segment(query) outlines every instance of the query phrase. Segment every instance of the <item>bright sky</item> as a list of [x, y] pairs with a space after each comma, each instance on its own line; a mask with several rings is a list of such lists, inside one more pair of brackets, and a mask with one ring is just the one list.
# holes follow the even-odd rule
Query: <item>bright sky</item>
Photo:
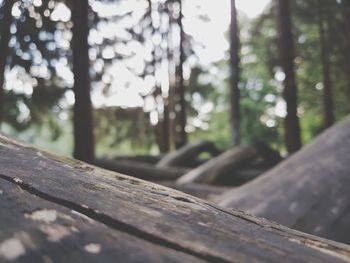
[[[202, 50], [196, 50], [202, 59], [201, 62], [205, 64], [222, 59], [229, 46], [227, 41], [224, 37], [230, 23], [230, 1], [214, 0], [192, 0], [190, 1], [185, 1], [184, 11], [185, 19], [185, 26], [188, 32], [200, 43], [204, 44], [205, 48]], [[271, 0], [236, 0], [236, 4], [238, 9], [250, 18], [257, 17]], [[210, 20], [205, 26], [202, 21], [196, 19], [196, 15], [207, 14]], [[197, 8], [198, 5], [201, 8]]]
[[270, 1], [271, 0], [237, 0], [237, 2], [236, 4], [238, 9], [245, 13], [248, 17], [253, 18], [259, 15], [267, 5]]

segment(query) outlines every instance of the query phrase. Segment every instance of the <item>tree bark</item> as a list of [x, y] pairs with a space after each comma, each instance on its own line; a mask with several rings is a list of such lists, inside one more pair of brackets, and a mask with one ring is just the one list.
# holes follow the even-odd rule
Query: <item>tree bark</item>
[[72, 16], [72, 20], [74, 24], [73, 29], [73, 62], [74, 84], [75, 103], [74, 106], [74, 156], [77, 159], [90, 163], [92, 163], [94, 159], [94, 144], [93, 125], [92, 106], [90, 94], [91, 84], [89, 72], [90, 65], [89, 56], [89, 46], [88, 42], [89, 26], [88, 16], [89, 8], [88, 0], [73, 0]]
[[273, 220], [286, 226], [312, 234], [350, 244], [350, 227], [348, 223], [350, 219], [350, 182], [349, 178], [350, 172], [350, 117], [343, 122], [333, 127], [325, 132], [312, 143], [276, 167], [257, 179], [224, 195], [217, 200], [221, 206], [240, 209], [252, 214]]
[[4, 0], [3, 3], [2, 11], [3, 11], [2, 23], [1, 27], [2, 29], [0, 33], [1, 38], [0, 43], [0, 128], [4, 117], [3, 110], [4, 112], [4, 94], [5, 74], [5, 70], [9, 53], [9, 43], [11, 36], [10, 30], [12, 19], [12, 13], [11, 15], [12, 8], [15, 2], [16, 1], [8, 0]]
[[175, 138], [175, 144], [176, 150], [187, 144], [187, 140], [186, 125], [187, 121], [186, 114], [186, 108], [185, 87], [183, 69], [186, 57], [185, 58], [184, 45], [185, 33], [183, 27], [183, 7], [182, 0], [178, 0], [179, 6], [179, 13], [177, 21], [177, 24], [180, 30], [180, 36], [179, 51], [180, 55], [179, 59], [179, 63], [176, 68], [176, 93], [175, 100], [176, 104], [175, 107], [176, 117], [177, 115], [176, 122], [176, 128], [175, 126], [177, 136]]
[[334, 117], [334, 108], [332, 90], [332, 86], [330, 58], [329, 51], [330, 53], [329, 38], [326, 32], [325, 22], [324, 15], [324, 9], [323, 0], [318, 0], [319, 16], [319, 25], [320, 47], [321, 61], [322, 65], [323, 75], [323, 94], [324, 116], [324, 124], [325, 128], [329, 128], [333, 125], [335, 120]]
[[[152, 73], [155, 80], [155, 83], [153, 95], [155, 103], [159, 103], [161, 101], [163, 104], [163, 112], [160, 112], [159, 107], [157, 107], [158, 121], [154, 129], [155, 131], [156, 141], [158, 145], [159, 151], [161, 153], [167, 153], [169, 150], [169, 146], [168, 131], [164, 129], [164, 126], [167, 125], [165, 116], [166, 112], [165, 108], [166, 100], [162, 93], [161, 84], [159, 79], [157, 79], [157, 73], [158, 69], [159, 61], [162, 61], [162, 58], [158, 56], [159, 52], [156, 51], [162, 51], [160, 47], [153, 44], [152, 51], [152, 62], [151, 60]], [[153, 12], [154, 7], [152, 1], [153, 0], [147, 0], [148, 6], [148, 14], [150, 21], [150, 27], [152, 31], [152, 38], [156, 32], [160, 33], [159, 28], [155, 28], [153, 21]]]
[[297, 108], [298, 104], [297, 100], [297, 86], [294, 67], [295, 52], [291, 18], [290, 4], [291, 0], [277, 0], [278, 12], [279, 39], [280, 51], [280, 62], [285, 75], [283, 95], [287, 106], [287, 114], [285, 118], [285, 140], [287, 151], [291, 154], [299, 150], [302, 144], [301, 139], [299, 121], [297, 114]]
[[175, 99], [176, 93], [176, 79], [175, 74], [176, 68], [174, 56], [174, 52], [173, 37], [172, 38], [173, 31], [173, 27], [174, 21], [172, 7], [170, 1], [165, 2], [166, 7], [165, 9], [167, 13], [168, 21], [167, 43], [167, 47], [166, 58], [168, 62], [169, 84], [169, 92], [167, 100], [168, 129], [169, 135], [169, 145], [170, 150], [174, 149], [177, 134], [176, 133], [176, 116], [175, 107], [176, 103]]
[[231, 0], [231, 15], [230, 38], [230, 56], [231, 78], [231, 90], [230, 94], [231, 100], [230, 107], [231, 105], [231, 119], [232, 145], [237, 147], [240, 143], [240, 99], [239, 78], [240, 70], [239, 66], [240, 62], [240, 58], [239, 54], [240, 50], [240, 44], [238, 22], [236, 6], [236, 0]]
[[345, 67], [347, 79], [348, 80], [347, 87], [348, 108], [348, 110], [349, 114], [350, 112], [350, 61], [350, 12], [350, 2], [348, 1], [341, 1], [341, 8], [345, 25], [345, 35], [347, 43], [344, 49], [344, 51], [346, 59], [345, 63], [346, 67]]
[[191, 183], [179, 185], [177, 184], [173, 181], [161, 181], [159, 182], [155, 181], [155, 182], [173, 189], [186, 193], [204, 200], [211, 201], [215, 200], [224, 193], [229, 191], [233, 189], [233, 187], [208, 185], [204, 184]]
[[337, 263], [350, 261], [350, 247], [342, 244], [326, 240], [286, 228], [277, 224], [232, 210], [227, 210], [191, 196], [168, 188], [97, 168], [75, 160], [61, 158], [13, 141], [0, 136], [0, 224], [6, 226], [0, 230], [0, 261], [6, 261], [31, 263], [60, 262], [93, 263], [118, 262], [132, 263], [139, 262], [179, 262], [248, 263], [252, 262], [273, 263], [311, 262], [316, 263]]
[[162, 131], [164, 147], [164, 153], [166, 153], [170, 151], [170, 140], [169, 121], [169, 98], [167, 98], [163, 97], [164, 106], [163, 119], [161, 123], [162, 125], [161, 127]]

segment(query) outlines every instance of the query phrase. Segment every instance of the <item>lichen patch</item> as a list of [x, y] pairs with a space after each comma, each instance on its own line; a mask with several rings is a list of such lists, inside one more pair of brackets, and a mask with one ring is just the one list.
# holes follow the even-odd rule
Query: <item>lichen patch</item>
[[85, 251], [92, 254], [96, 254], [100, 253], [101, 249], [101, 245], [96, 243], [91, 243], [84, 246]]
[[16, 238], [10, 238], [0, 243], [0, 258], [3, 258], [7, 260], [14, 260], [21, 256], [25, 254], [26, 252], [25, 248], [20, 239]]
[[14, 182], [18, 184], [22, 184], [23, 182], [21, 179], [16, 177], [16, 178], [13, 179]]
[[58, 216], [58, 214], [56, 210], [52, 210], [44, 209], [43, 210], [39, 210], [34, 212], [30, 214], [25, 214], [25, 218], [26, 218], [30, 219], [34, 221], [38, 221], [47, 223], [51, 223], [56, 221]]
[[69, 229], [67, 227], [55, 224], [52, 224], [48, 225], [44, 225], [40, 226], [40, 230], [47, 235], [48, 240], [52, 242], [58, 242], [64, 238], [70, 235], [71, 233]]

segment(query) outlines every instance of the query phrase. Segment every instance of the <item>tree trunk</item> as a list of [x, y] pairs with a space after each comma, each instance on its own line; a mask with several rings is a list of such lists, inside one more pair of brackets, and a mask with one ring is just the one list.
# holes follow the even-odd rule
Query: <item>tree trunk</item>
[[89, 73], [90, 62], [89, 59], [89, 47], [88, 43], [89, 25], [88, 18], [89, 6], [87, 0], [73, 0], [72, 16], [72, 20], [74, 24], [73, 31], [73, 62], [74, 84], [75, 103], [74, 108], [74, 157], [85, 162], [92, 163], [94, 158], [94, 146], [93, 125], [92, 106], [90, 94], [91, 85]]
[[230, 56], [231, 78], [231, 90], [230, 94], [231, 100], [230, 107], [231, 105], [231, 122], [232, 142], [233, 146], [238, 146], [240, 143], [240, 101], [239, 78], [239, 73], [240, 69], [239, 68], [240, 60], [239, 56], [240, 44], [238, 22], [236, 6], [236, 0], [231, 0], [231, 15], [230, 38]]
[[348, 82], [347, 85], [347, 89], [348, 107], [348, 111], [350, 114], [350, 2], [348, 1], [341, 1], [341, 8], [345, 25], [345, 34], [347, 43], [344, 49], [344, 55], [346, 59], [345, 63], [346, 67], [346, 74]]
[[4, 112], [4, 92], [5, 76], [5, 72], [6, 64], [9, 53], [9, 43], [11, 36], [10, 30], [12, 19], [12, 13], [11, 15], [12, 8], [15, 2], [16, 1], [8, 0], [4, 0], [2, 9], [3, 13], [1, 29], [2, 29], [0, 33], [1, 38], [0, 43], [0, 128], [4, 117], [3, 110]]
[[170, 151], [170, 140], [169, 121], [169, 98], [167, 98], [163, 97], [164, 107], [163, 117], [162, 124], [162, 131], [164, 147], [164, 153], [166, 153]]
[[326, 32], [325, 22], [324, 17], [324, 9], [323, 0], [318, 0], [319, 16], [319, 27], [320, 43], [321, 51], [320, 49], [322, 67], [323, 71], [323, 93], [324, 115], [324, 124], [325, 128], [331, 127], [334, 123], [334, 108], [332, 92], [332, 87], [330, 58], [329, 52], [330, 52], [329, 42], [329, 38]]
[[350, 117], [343, 122], [333, 127], [322, 134], [312, 143], [276, 167], [257, 179], [222, 196], [218, 201], [221, 206], [240, 209], [252, 214], [273, 220], [286, 226], [312, 234], [350, 244], [350, 190]]
[[279, 34], [280, 56], [280, 62], [285, 75], [283, 95], [287, 106], [287, 114], [285, 118], [285, 140], [287, 151], [291, 154], [299, 150], [302, 144], [301, 139], [299, 121], [297, 114], [297, 86], [294, 68], [294, 61], [295, 57], [294, 42], [292, 27], [290, 7], [290, 0], [278, 0], [278, 16]]
[[[152, 68], [152, 74], [155, 80], [155, 84], [153, 94], [154, 100], [156, 104], [163, 103], [165, 109], [165, 99], [163, 96], [161, 86], [161, 82], [157, 76], [159, 61], [163, 60], [157, 54], [162, 51], [160, 47], [153, 44], [152, 51], [152, 61], [149, 63]], [[159, 107], [156, 107], [158, 118], [158, 122], [154, 128], [155, 132], [156, 140], [160, 153], [165, 153], [169, 151], [169, 144], [167, 138], [167, 134], [165, 134], [164, 126], [164, 122], [165, 110], [162, 112], [160, 112]], [[153, 22], [153, 12], [154, 7], [152, 1], [153, 0], [147, 0], [148, 6], [148, 14], [150, 21], [150, 27], [152, 31], [152, 38], [156, 32], [160, 33], [158, 27], [158, 32]]]
[[345, 245], [298, 232], [268, 221], [250, 216], [238, 211], [224, 209], [196, 198], [168, 188], [97, 168], [74, 160], [64, 159], [9, 140], [0, 136], [0, 155], [0, 225], [4, 226], [0, 232], [0, 261], [35, 263], [54, 262], [99, 263], [116, 262], [133, 263], [188, 262], [195, 263], [200, 262], [231, 263], [238, 262], [283, 263], [301, 262], [324, 263], [350, 262], [350, 247]]
[[187, 144], [187, 134], [185, 129], [187, 121], [186, 114], [185, 86], [183, 72], [183, 68], [185, 60], [184, 43], [185, 35], [183, 27], [183, 9], [182, 0], [178, 0], [179, 6], [179, 13], [177, 21], [178, 26], [180, 30], [180, 36], [179, 51], [180, 55], [179, 59], [179, 63], [176, 68], [176, 83], [175, 110], [177, 118], [176, 119], [176, 128], [175, 126], [177, 136], [175, 138], [175, 144], [176, 150]]
[[176, 101], [175, 103], [176, 89], [176, 83], [175, 70], [176, 72], [175, 66], [173, 38], [172, 36], [173, 32], [173, 25], [174, 21], [172, 8], [171, 4], [168, 0], [166, 3], [166, 9], [168, 21], [167, 44], [167, 50], [166, 54], [167, 56], [166, 58], [168, 62], [169, 84], [169, 89], [167, 101], [167, 113], [168, 117], [167, 118], [168, 122], [169, 142], [170, 150], [174, 149], [174, 147], [176, 140], [176, 114], [175, 109]]

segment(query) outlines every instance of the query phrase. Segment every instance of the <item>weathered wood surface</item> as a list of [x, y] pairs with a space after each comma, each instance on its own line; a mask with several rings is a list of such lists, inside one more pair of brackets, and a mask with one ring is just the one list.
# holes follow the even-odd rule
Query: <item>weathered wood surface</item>
[[179, 185], [189, 183], [200, 183], [209, 184], [213, 183], [223, 177], [231, 176], [244, 164], [253, 160], [258, 157], [258, 152], [252, 147], [235, 147], [229, 150], [210, 160], [197, 168], [190, 171], [178, 179], [177, 182]]
[[311, 144], [302, 149], [302, 150], [262, 176], [247, 184], [223, 195], [216, 201], [222, 206], [240, 209], [256, 215], [268, 218], [287, 226], [309, 233], [350, 244], [350, 124], [350, 117], [345, 121], [326, 131]]
[[155, 182], [160, 184], [180, 191], [191, 195], [202, 199], [210, 201], [211, 200], [215, 200], [220, 196], [226, 192], [227, 192], [233, 189], [232, 187], [222, 186], [218, 186], [202, 184], [192, 183], [180, 185], [176, 184], [176, 182], [172, 181], [162, 181], [158, 182]]
[[125, 160], [96, 159], [95, 165], [113, 171], [121, 173], [141, 179], [151, 181], [164, 181], [175, 180], [185, 174], [190, 170], [184, 168], [176, 167], [166, 167], [168, 168], [160, 167], [156, 167], [153, 165], [137, 161]]
[[186, 145], [182, 147], [178, 150], [174, 152], [170, 153], [166, 155], [157, 163], [156, 167], [167, 167], [171, 166], [182, 167], [191, 167], [198, 157], [203, 153], [208, 153], [213, 156], [217, 156], [221, 153], [212, 142], [203, 140], [205, 141], [199, 141], [195, 143]]
[[234, 211], [224, 210], [201, 200], [171, 189], [101, 169], [76, 161], [60, 158], [27, 146], [0, 137], [0, 225], [0, 262], [24, 262], [28, 263], [53, 262], [215, 262], [287, 262], [331, 262], [350, 262], [350, 247], [339, 243], [325, 240], [288, 229], [278, 225]]

